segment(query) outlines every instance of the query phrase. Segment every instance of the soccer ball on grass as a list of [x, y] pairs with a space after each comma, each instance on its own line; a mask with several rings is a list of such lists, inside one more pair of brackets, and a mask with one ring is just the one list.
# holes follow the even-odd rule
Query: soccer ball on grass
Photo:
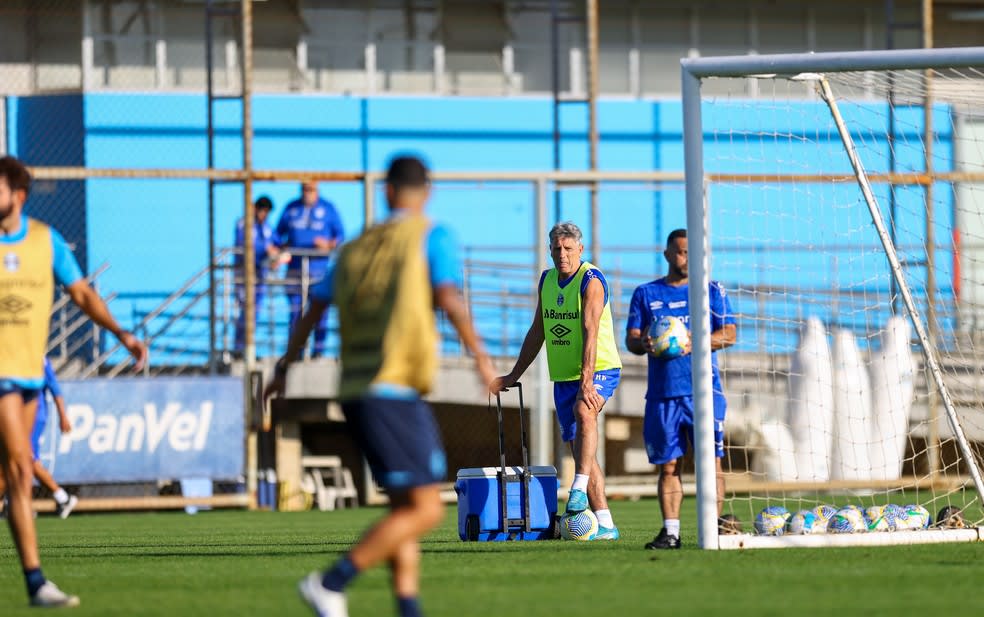
[[593, 540], [597, 536], [599, 524], [595, 514], [589, 510], [576, 513], [566, 513], [560, 517], [560, 523], [561, 537], [566, 540], [587, 541]]
[[757, 514], [754, 524], [754, 528], [759, 535], [770, 535], [777, 536], [784, 534], [787, 522], [790, 518], [790, 514], [787, 509], [781, 506], [768, 506]]

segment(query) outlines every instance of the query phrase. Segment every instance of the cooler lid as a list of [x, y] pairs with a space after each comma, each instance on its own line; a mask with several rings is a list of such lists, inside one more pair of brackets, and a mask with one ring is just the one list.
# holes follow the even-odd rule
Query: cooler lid
[[[466, 468], [457, 470], [457, 479], [474, 478], [496, 478], [500, 467], [483, 467], [481, 468]], [[547, 476], [556, 477], [557, 473], [555, 467], [551, 466], [530, 466], [530, 471], [533, 476]], [[512, 474], [519, 474], [523, 471], [521, 466], [507, 466], [507, 471]]]

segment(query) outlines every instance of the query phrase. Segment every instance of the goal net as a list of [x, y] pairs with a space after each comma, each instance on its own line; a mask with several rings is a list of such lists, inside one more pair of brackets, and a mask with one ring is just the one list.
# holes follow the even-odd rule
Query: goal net
[[[698, 312], [706, 303], [706, 280], [719, 280], [730, 294], [738, 324], [738, 344], [717, 355], [727, 402], [724, 513], [737, 517], [741, 526], [718, 524], [714, 478], [714, 438], [710, 412], [698, 412], [697, 460], [701, 547], [716, 548], [907, 543], [978, 540], [977, 526], [982, 522], [980, 448], [984, 435], [984, 161], [984, 48], [972, 49], [703, 59], [684, 62], [692, 324], [707, 324]], [[699, 409], [710, 409], [710, 334], [694, 325], [695, 397]]]

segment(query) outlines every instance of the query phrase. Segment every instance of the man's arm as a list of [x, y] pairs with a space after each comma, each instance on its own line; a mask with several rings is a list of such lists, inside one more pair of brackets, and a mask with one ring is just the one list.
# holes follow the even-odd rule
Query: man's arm
[[625, 340], [626, 348], [635, 355], [644, 355], [652, 351], [652, 339], [649, 332], [651, 324], [651, 314], [648, 309], [641, 287], [635, 290], [630, 303]]
[[581, 380], [579, 397], [583, 399], [591, 409], [599, 409], [604, 405], [604, 400], [594, 388], [594, 377], [596, 361], [598, 335], [601, 316], [604, 308], [604, 287], [599, 279], [592, 277], [583, 293], [582, 304], [582, 343]]
[[475, 358], [476, 366], [484, 386], [489, 388], [495, 378], [494, 368], [481, 340], [475, 330], [466, 306], [456, 285], [447, 284], [437, 287], [434, 292], [435, 305], [444, 311], [465, 346]]
[[737, 330], [735, 324], [725, 324], [720, 329], [716, 330], [711, 333], [711, 350], [715, 351], [727, 348], [735, 344], [737, 339]]
[[145, 345], [131, 333], [122, 329], [110, 312], [104, 301], [85, 279], [80, 279], [65, 288], [72, 300], [88, 317], [98, 325], [110, 331], [128, 351], [135, 360], [135, 369], [140, 370], [146, 361], [148, 353]]
[[495, 378], [491, 388], [494, 393], [504, 391], [517, 382], [531, 364], [536, 357], [545, 340], [543, 326], [541, 301], [538, 293], [538, 299], [531, 326], [528, 330], [513, 368], [509, 374]]
[[56, 395], [53, 397], [59, 417], [60, 428], [61, 433], [69, 433], [72, 427], [67, 413], [64, 396], [60, 395]]
[[651, 352], [652, 346], [652, 339], [646, 327], [645, 337], [641, 328], [628, 328], [625, 340], [627, 350], [636, 355], [644, 355]]
[[327, 235], [319, 235], [314, 237], [313, 242], [315, 248], [326, 251], [332, 250], [344, 241], [344, 230], [341, 219], [334, 205], [328, 202], [325, 208], [326, 217], [325, 224]]
[[328, 302], [312, 296], [310, 300], [309, 308], [298, 321], [290, 337], [286, 351], [276, 363], [273, 378], [264, 391], [264, 398], [268, 398], [274, 395], [281, 396], [284, 392], [286, 375], [288, 366], [299, 358], [309, 336], [312, 331], [329, 305]]

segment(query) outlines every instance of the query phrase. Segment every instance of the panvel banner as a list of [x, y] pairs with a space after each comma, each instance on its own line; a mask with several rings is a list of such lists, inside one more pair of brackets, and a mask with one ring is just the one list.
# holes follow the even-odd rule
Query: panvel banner
[[60, 434], [57, 411], [52, 400], [48, 398], [48, 423], [38, 449], [41, 461], [61, 484], [82, 484], [150, 481], [191, 477], [205, 477], [213, 479], [236, 479], [244, 472], [244, 411], [242, 378], [195, 378], [119, 378], [61, 382], [72, 431]]

